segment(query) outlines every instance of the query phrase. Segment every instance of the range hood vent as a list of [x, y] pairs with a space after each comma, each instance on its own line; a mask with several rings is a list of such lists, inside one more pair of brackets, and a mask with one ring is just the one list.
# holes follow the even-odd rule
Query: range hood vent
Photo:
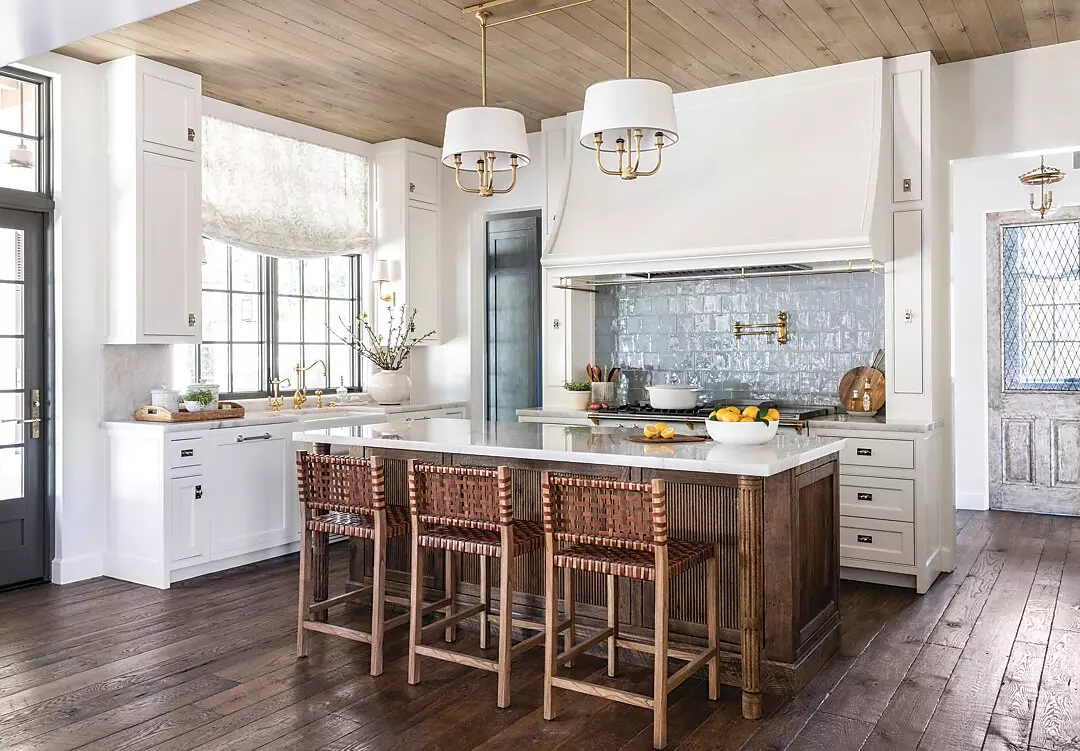
[[575, 291], [594, 292], [601, 287], [619, 285], [630, 285], [679, 281], [698, 281], [728, 279], [742, 279], [854, 273], [882, 273], [885, 264], [872, 260], [855, 262], [808, 264], [784, 264], [672, 271], [559, 277], [553, 287]]
[[680, 134], [679, 144], [664, 150], [664, 166], [656, 175], [623, 181], [599, 173], [593, 153], [578, 146], [581, 112], [543, 122], [549, 187], [547, 212], [554, 218], [541, 264], [554, 278], [623, 275], [633, 280], [731, 274], [767, 267], [764, 272], [804, 272], [823, 264], [865, 263], [888, 254], [873, 251], [875, 200], [880, 187], [879, 163], [882, 157], [883, 60], [872, 59], [674, 95]]
[[814, 266], [807, 264], [779, 264], [773, 265], [750, 266], [692, 270], [646, 272], [630, 273], [626, 277], [654, 281], [672, 281], [684, 279], [708, 277], [713, 278], [719, 278], [745, 276], [756, 276], [766, 273], [774, 275], [811, 270]]

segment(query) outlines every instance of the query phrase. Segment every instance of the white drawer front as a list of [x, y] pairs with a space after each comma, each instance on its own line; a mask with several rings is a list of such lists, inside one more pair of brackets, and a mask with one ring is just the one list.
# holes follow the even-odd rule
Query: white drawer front
[[910, 480], [841, 475], [840, 482], [840, 503], [841, 515], [873, 519], [914, 522], [914, 481]]
[[167, 444], [168, 466], [173, 469], [185, 467], [200, 466], [203, 462], [204, 454], [206, 450], [206, 442], [203, 436], [169, 440]]
[[864, 466], [871, 466], [910, 469], [914, 469], [914, 441], [904, 440], [861, 438], [849, 437], [844, 448], [841, 453], [841, 463]]
[[902, 565], [914, 565], [914, 525], [910, 523], [891, 521], [857, 518], [842, 516], [840, 523], [840, 558], [856, 559], [878, 561]]

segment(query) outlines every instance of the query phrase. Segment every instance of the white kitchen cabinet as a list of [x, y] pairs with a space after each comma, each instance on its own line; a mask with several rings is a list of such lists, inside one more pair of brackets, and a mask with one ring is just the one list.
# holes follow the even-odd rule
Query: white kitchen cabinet
[[106, 131], [109, 177], [103, 184], [108, 192], [108, 343], [127, 344], [156, 343], [197, 343], [201, 337], [201, 141], [200, 137], [201, 77], [142, 58], [128, 57], [105, 64]]
[[893, 307], [891, 324], [892, 328], [893, 359], [897, 366], [891, 371], [888, 383], [894, 393], [921, 394], [923, 390], [924, 329], [923, 322], [923, 275], [922, 210], [896, 211], [893, 215], [893, 271], [891, 278]]
[[170, 480], [169, 497], [169, 563], [174, 566], [178, 564], [189, 565], [209, 560], [210, 549], [209, 542], [210, 520], [205, 497], [203, 476], [195, 476], [174, 478]]
[[[417, 309], [416, 326], [419, 332], [436, 331], [430, 343], [440, 343], [443, 339], [441, 320], [441, 263], [439, 241], [439, 150], [434, 147], [403, 139], [377, 144], [375, 159], [375, 258], [396, 262], [400, 271], [400, 279], [385, 290], [397, 294], [397, 304]], [[385, 324], [380, 310], [379, 324]]]
[[210, 554], [215, 561], [281, 545], [294, 540], [298, 529], [298, 514], [295, 501], [295, 470], [291, 439], [296, 426], [287, 424], [277, 426], [267, 425], [211, 431], [208, 461], [209, 493], [211, 513]]
[[917, 201], [922, 199], [923, 181], [922, 175], [923, 167], [923, 113], [922, 70], [906, 70], [892, 75], [893, 187], [893, 202]]

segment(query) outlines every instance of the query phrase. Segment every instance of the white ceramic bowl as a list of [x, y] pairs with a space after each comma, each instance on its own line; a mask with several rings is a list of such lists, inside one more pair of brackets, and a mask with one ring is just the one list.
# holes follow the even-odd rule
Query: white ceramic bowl
[[779, 421], [771, 421], [767, 424], [758, 421], [745, 423], [737, 422], [724, 422], [713, 420], [707, 420], [705, 424], [709, 435], [715, 441], [726, 444], [750, 445], [766, 443], [774, 438], [779, 426]]
[[646, 387], [649, 394], [650, 406], [655, 409], [666, 409], [673, 410], [692, 409], [697, 406], [698, 393], [702, 392], [702, 388], [676, 384], [666, 384]]

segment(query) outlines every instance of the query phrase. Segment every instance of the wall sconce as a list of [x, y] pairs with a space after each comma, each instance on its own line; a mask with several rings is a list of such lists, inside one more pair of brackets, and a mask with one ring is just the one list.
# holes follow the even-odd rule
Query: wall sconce
[[387, 293], [383, 292], [383, 284], [392, 283], [398, 281], [397, 271], [395, 262], [383, 259], [374, 261], [372, 275], [372, 281], [376, 289], [376, 293], [380, 300], [392, 307], [396, 304], [396, 292], [391, 292]]

